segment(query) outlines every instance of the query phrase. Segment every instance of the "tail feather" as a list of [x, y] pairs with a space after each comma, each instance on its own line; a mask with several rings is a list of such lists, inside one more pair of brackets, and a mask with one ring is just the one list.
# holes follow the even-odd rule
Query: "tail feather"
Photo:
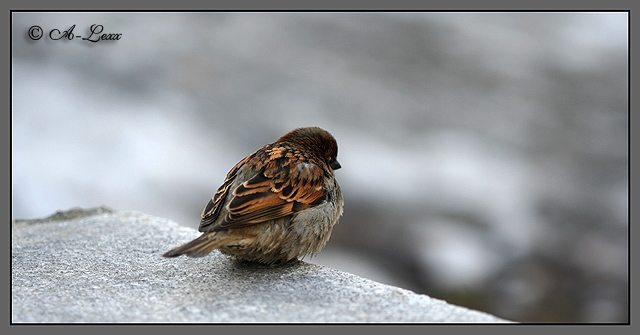
[[165, 253], [162, 257], [176, 257], [184, 254], [189, 257], [202, 257], [208, 254], [212, 251], [220, 247], [224, 241], [224, 239], [219, 239], [216, 233], [207, 233], [183, 245], [173, 249]]

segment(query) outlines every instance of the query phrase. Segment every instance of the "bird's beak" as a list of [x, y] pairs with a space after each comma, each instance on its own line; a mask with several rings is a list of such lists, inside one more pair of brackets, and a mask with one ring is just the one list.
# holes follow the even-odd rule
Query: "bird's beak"
[[341, 167], [340, 163], [336, 160], [334, 160], [330, 165], [330, 167], [334, 170], [340, 169]]

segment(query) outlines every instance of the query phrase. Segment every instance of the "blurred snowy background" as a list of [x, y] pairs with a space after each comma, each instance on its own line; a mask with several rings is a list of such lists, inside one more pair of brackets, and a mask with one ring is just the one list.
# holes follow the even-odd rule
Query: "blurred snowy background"
[[[628, 128], [628, 16], [624, 13], [220, 13], [12, 13], [12, 209], [14, 218], [44, 217], [60, 209], [106, 205], [118, 210], [134, 210], [172, 219], [195, 229], [202, 209], [235, 163], [254, 150], [299, 126], [321, 126], [338, 138], [341, 169], [336, 172], [345, 196], [345, 212], [326, 249], [312, 261], [517, 321], [542, 322], [628, 322]], [[66, 30], [75, 24], [74, 34], [88, 37], [91, 24], [103, 24], [105, 33], [122, 33], [120, 41], [92, 43], [80, 40], [50, 40], [51, 29]], [[31, 25], [41, 26], [45, 35], [35, 42], [26, 35]]]

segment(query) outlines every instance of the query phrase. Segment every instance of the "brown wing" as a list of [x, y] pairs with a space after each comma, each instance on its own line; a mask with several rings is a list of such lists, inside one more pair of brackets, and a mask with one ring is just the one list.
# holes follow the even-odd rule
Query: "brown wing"
[[255, 153], [246, 157], [235, 165], [228, 173], [224, 183], [216, 192], [212, 198], [205, 207], [201, 216], [202, 217], [199, 228], [200, 233], [211, 230], [209, 226], [215, 222], [219, 216], [224, 203], [224, 201], [229, 193], [229, 189], [235, 180], [238, 170], [249, 160], [254, 157]]
[[[308, 161], [300, 152], [291, 148], [285, 144], [278, 144], [267, 148], [251, 159], [246, 163], [264, 167], [257, 174], [233, 190], [224, 190], [218, 198], [222, 197], [225, 192], [232, 197], [227, 206], [227, 213], [223, 221], [210, 229], [216, 231], [247, 226], [283, 217], [320, 204], [326, 197], [324, 186], [325, 171], [317, 165]], [[212, 201], [216, 202], [216, 196]]]

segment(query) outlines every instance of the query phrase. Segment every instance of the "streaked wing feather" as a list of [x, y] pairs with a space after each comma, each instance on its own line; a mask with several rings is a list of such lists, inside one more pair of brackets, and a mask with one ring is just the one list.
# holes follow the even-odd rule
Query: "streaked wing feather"
[[[238, 228], [271, 220], [290, 215], [298, 211], [319, 205], [326, 197], [324, 186], [325, 173], [320, 167], [307, 161], [298, 151], [290, 150], [285, 146], [277, 146], [268, 152], [269, 158], [264, 165], [264, 169], [259, 173], [239, 186], [230, 193], [231, 198], [227, 206], [228, 212], [224, 220], [214, 227], [213, 230], [221, 230], [233, 228]], [[261, 158], [256, 156], [255, 160]]]
[[213, 223], [218, 219], [231, 186], [235, 180], [238, 172], [243, 165], [255, 155], [255, 153], [246, 157], [235, 165], [228, 173], [224, 183], [216, 192], [212, 198], [205, 207], [201, 215], [201, 220], [199, 228], [200, 233], [210, 230]]

